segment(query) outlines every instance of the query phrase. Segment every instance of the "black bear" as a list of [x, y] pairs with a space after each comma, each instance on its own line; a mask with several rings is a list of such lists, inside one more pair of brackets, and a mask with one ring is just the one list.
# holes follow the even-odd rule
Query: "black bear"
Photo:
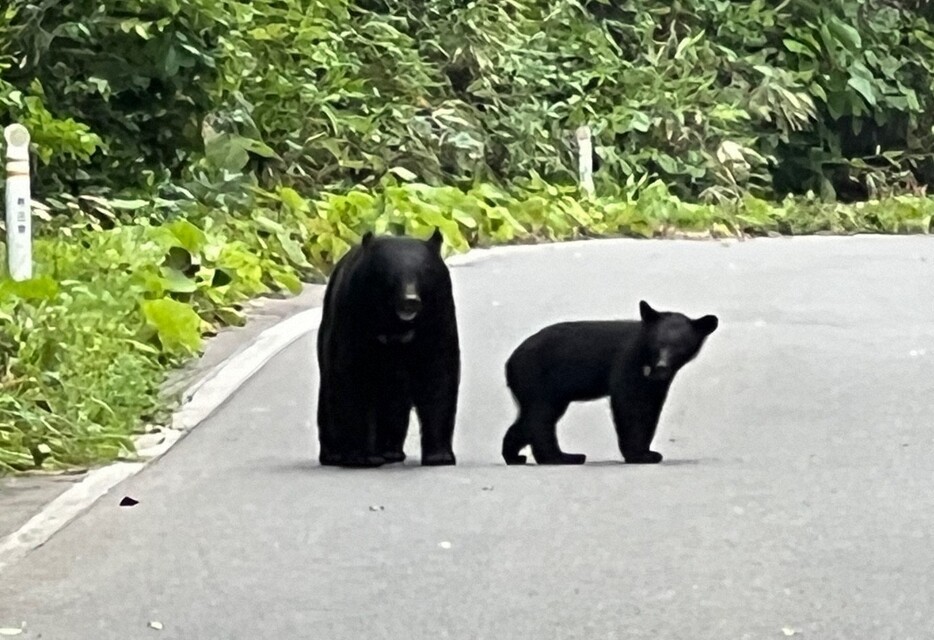
[[650, 449], [664, 402], [676, 373], [696, 356], [706, 339], [718, 326], [718, 317], [710, 315], [693, 320], [680, 313], [657, 311], [644, 301], [640, 301], [641, 321], [579, 321], [554, 324], [529, 337], [515, 349], [506, 364], [506, 380], [520, 410], [517, 419], [504, 436], [501, 453], [507, 464], [524, 464], [527, 458], [519, 452], [529, 444], [537, 464], [584, 464], [586, 455], [561, 452], [555, 428], [571, 402], [594, 400], [609, 396], [620, 451], [626, 463], [659, 463], [663, 455]]
[[374, 237], [371, 231], [336, 264], [326, 288], [317, 343], [319, 370], [318, 424], [321, 465], [372, 467], [405, 460], [403, 447], [413, 406], [421, 426], [422, 465], [456, 465], [452, 444], [460, 377], [460, 349], [450, 273], [441, 256], [442, 236], [437, 228], [428, 240], [388, 236]]

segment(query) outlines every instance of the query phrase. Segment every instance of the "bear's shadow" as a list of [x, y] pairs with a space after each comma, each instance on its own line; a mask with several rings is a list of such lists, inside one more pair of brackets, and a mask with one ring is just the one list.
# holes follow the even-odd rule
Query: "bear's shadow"
[[[390, 464], [375, 468], [366, 469], [333, 467], [320, 465], [316, 460], [299, 460], [283, 463], [274, 463], [269, 466], [269, 471], [287, 473], [304, 472], [315, 473], [319, 472], [338, 473], [344, 472], [349, 473], [372, 472], [385, 473], [410, 473], [415, 470], [424, 469], [417, 459], [400, 464]], [[691, 466], [720, 461], [712, 459], [677, 458], [679, 459], [665, 459], [660, 464], [649, 465], [626, 464], [621, 460], [601, 460], [587, 461], [582, 467], [650, 467]], [[501, 461], [489, 462], [466, 462], [457, 464], [453, 469], [485, 469], [506, 468], [508, 465]], [[513, 471], [517, 472], [523, 468], [543, 467], [548, 468], [571, 468], [580, 469], [580, 465], [537, 465], [531, 462], [526, 465], [512, 466]], [[438, 470], [430, 467], [424, 467], [425, 471], [433, 472]]]
[[584, 466], [600, 466], [598, 467], [613, 466], [640, 467], [660, 467], [675, 466], [696, 465], [701, 464], [702, 459], [670, 459], [666, 458], [661, 462], [657, 464], [646, 465], [632, 464], [627, 464], [620, 460], [603, 460], [587, 461]]

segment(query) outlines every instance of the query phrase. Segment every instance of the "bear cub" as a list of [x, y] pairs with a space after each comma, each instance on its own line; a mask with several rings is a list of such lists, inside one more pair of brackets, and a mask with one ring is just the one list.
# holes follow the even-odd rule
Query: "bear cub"
[[511, 355], [506, 364], [506, 380], [518, 407], [518, 418], [506, 432], [502, 445], [502, 454], [506, 464], [525, 464], [527, 458], [519, 452], [529, 444], [537, 464], [584, 464], [586, 455], [562, 452], [557, 439], [556, 426], [571, 402], [594, 400], [609, 396], [620, 451], [626, 463], [659, 463], [663, 455], [650, 449], [664, 402], [676, 373], [696, 356], [707, 338], [718, 328], [718, 318], [711, 314], [694, 320], [680, 313], [656, 311], [646, 301], [640, 301], [641, 321], [573, 321], [551, 325], [526, 339]]
[[326, 287], [317, 344], [319, 375], [318, 426], [320, 464], [349, 467], [375, 467], [387, 463], [402, 462], [406, 457], [403, 448], [413, 406], [421, 426], [421, 461], [423, 465], [456, 465], [452, 443], [460, 377], [459, 339], [449, 270], [441, 255], [443, 237], [437, 228], [428, 240], [367, 234], [336, 264]]

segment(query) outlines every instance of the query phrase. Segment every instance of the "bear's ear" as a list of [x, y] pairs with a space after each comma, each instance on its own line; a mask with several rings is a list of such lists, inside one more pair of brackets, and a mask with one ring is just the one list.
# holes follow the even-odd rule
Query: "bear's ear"
[[428, 245], [436, 252], [440, 253], [441, 248], [443, 244], [444, 238], [442, 233], [439, 228], [436, 227], [433, 233], [427, 241]]
[[706, 315], [700, 318], [692, 320], [692, 324], [697, 332], [703, 336], [706, 336], [711, 334], [717, 329], [719, 324], [718, 317], [714, 315]]
[[658, 320], [660, 316], [659, 312], [652, 308], [646, 301], [642, 300], [639, 304], [640, 314], [643, 322], [649, 324]]
[[373, 231], [366, 231], [361, 239], [361, 246], [366, 247], [370, 244], [373, 238]]

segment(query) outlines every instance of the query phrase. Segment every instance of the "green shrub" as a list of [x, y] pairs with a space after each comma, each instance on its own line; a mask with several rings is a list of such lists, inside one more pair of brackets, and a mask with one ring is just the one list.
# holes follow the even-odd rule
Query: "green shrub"
[[850, 200], [915, 191], [932, 182], [934, 34], [929, 6], [879, 0], [691, 2], [576, 0], [426, 0], [328, 0], [264, 2], [228, 0], [38, 3], [10, 0], [0, 34], [0, 124], [17, 117], [31, 127], [37, 139], [37, 191], [41, 196], [141, 192], [147, 195], [185, 196], [191, 182], [204, 185], [204, 171], [248, 172], [268, 189], [284, 183], [306, 195], [360, 185], [376, 187], [387, 172], [435, 185], [491, 181], [508, 187], [535, 172], [551, 183], [570, 184], [576, 174], [572, 135], [578, 124], [594, 127], [599, 169], [595, 175], [600, 192], [610, 196], [630, 179], [663, 179], [682, 199], [731, 199], [748, 192], [767, 198], [812, 190], [826, 200]]

